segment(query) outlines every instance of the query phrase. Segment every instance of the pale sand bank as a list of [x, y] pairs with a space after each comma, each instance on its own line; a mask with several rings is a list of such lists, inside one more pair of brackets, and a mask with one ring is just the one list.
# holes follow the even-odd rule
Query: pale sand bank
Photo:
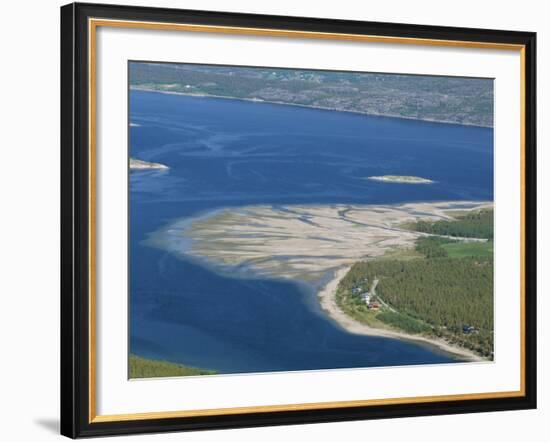
[[467, 202], [441, 202], [394, 205], [297, 205], [275, 206], [261, 205], [222, 209], [191, 219], [180, 220], [151, 235], [148, 244], [176, 253], [207, 260], [212, 265], [267, 275], [271, 277], [296, 279], [320, 283], [330, 272], [358, 261], [381, 256], [392, 249], [413, 247], [416, 239], [426, 234], [402, 229], [403, 223], [419, 220], [434, 220], [452, 219], [451, 212], [458, 210], [471, 210], [489, 206], [493, 203]]
[[388, 175], [384, 175], [382, 176], [373, 176], [367, 177], [368, 180], [384, 182], [406, 184], [432, 184], [435, 182], [432, 180], [420, 177], [412, 176]]
[[130, 158], [129, 166], [131, 170], [147, 170], [154, 169], [165, 170], [170, 169], [166, 165], [159, 163], [150, 162], [134, 158]]
[[[417, 238], [426, 234], [400, 228], [404, 223], [420, 220], [449, 220], [456, 211], [476, 210], [493, 206], [491, 202], [478, 202], [458, 201], [454, 202], [416, 203], [396, 205], [296, 205], [276, 206], [262, 205], [220, 209], [193, 219], [178, 220], [150, 236], [147, 244], [178, 254], [199, 259], [233, 275], [248, 274], [308, 282], [318, 289], [322, 308], [345, 329], [353, 333], [419, 341], [432, 345], [468, 360], [483, 360], [465, 349], [454, 347], [444, 341], [389, 330], [375, 329], [348, 317], [336, 304], [335, 294], [339, 282], [353, 263], [378, 257], [397, 248], [412, 248]], [[321, 287], [330, 275], [334, 275], [328, 284]]]

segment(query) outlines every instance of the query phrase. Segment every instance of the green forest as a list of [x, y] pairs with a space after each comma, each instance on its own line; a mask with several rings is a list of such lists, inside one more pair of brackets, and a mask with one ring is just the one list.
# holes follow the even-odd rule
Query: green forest
[[484, 209], [456, 216], [455, 220], [442, 220], [433, 222], [427, 221], [419, 221], [407, 227], [415, 231], [437, 235], [468, 238], [474, 238], [493, 239], [493, 209]]
[[[429, 233], [436, 232], [459, 237], [473, 237], [476, 232], [487, 241], [466, 241], [440, 236], [424, 236], [417, 239], [415, 247], [418, 258], [399, 259], [399, 254], [393, 254], [394, 258], [384, 258], [355, 263], [340, 283], [337, 293], [337, 302], [346, 313], [358, 320], [373, 326], [399, 329], [410, 333], [441, 337], [449, 342], [472, 350], [491, 360], [493, 355], [493, 244], [492, 211], [484, 210], [473, 213], [460, 215], [453, 221], [426, 223], [421, 225], [431, 225]], [[368, 290], [383, 306], [374, 312], [358, 294]]]

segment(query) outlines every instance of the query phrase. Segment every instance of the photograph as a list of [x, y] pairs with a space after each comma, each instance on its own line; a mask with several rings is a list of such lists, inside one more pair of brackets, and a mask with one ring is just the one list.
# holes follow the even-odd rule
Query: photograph
[[433, 364], [494, 363], [494, 269], [493, 250], [494, 212], [494, 78], [181, 63], [128, 60], [128, 379], [413, 366]]
[[61, 340], [61, 434], [71, 437], [221, 429], [532, 409], [536, 406], [536, 37], [535, 32], [379, 21], [343, 20], [297, 16], [72, 3], [61, 8]]
[[60, 0], [8, 2], [1, 33], [6, 67], [1, 70], [3, 90], [2, 250], [1, 292], [6, 300], [0, 321], [3, 354], [16, 361], [2, 364], [0, 392], [5, 419], [0, 439], [11, 442], [95, 439], [135, 442], [352, 442], [365, 440], [420, 442], [537, 441], [550, 432], [550, 382], [544, 382], [544, 366], [550, 367], [550, 321], [541, 321], [550, 305], [544, 262], [550, 262], [550, 236], [542, 226], [550, 224], [550, 198], [540, 197], [550, 186], [550, 148], [550, 131], [540, 130], [540, 108], [550, 103], [550, 87], [540, 87], [550, 70], [548, 18], [542, 2], [508, 9], [496, 1], [465, 0], [453, 8], [436, 1], [340, 2], [221, 0], [101, 0], [85, 3]]

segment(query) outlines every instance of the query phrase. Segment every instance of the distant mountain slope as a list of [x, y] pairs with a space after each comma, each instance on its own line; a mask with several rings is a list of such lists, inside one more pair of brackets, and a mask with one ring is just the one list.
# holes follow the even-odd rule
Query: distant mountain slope
[[265, 101], [379, 115], [491, 127], [493, 123], [493, 82], [489, 79], [429, 76], [338, 72], [307, 70], [255, 68], [184, 64], [163, 64], [132, 62], [130, 66], [130, 85], [135, 88], [168, 91], [189, 94], [228, 97]]

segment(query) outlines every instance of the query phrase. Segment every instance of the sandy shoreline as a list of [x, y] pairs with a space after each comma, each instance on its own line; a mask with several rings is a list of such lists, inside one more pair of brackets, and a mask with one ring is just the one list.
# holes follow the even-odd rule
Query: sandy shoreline
[[437, 347], [437, 348], [467, 361], [473, 361], [480, 362], [485, 360], [473, 352], [464, 348], [454, 346], [441, 339], [434, 338], [430, 338], [423, 336], [411, 335], [403, 332], [374, 328], [355, 320], [342, 311], [337, 304], [336, 297], [336, 293], [339, 282], [343, 279], [351, 267], [347, 266], [339, 269], [334, 273], [334, 277], [318, 292], [318, 296], [321, 307], [335, 321], [343, 328], [347, 331], [351, 333], [363, 335], [384, 337], [425, 343]]
[[468, 123], [445, 120], [440, 120], [428, 118], [416, 118], [399, 115], [369, 112], [363, 112], [356, 110], [350, 110], [321, 106], [298, 104], [300, 103], [291, 103], [279, 101], [259, 99], [246, 98], [226, 96], [195, 93], [189, 93], [165, 90], [160, 90], [148, 88], [144, 88], [137, 86], [131, 86], [130, 90], [161, 93], [171, 95], [178, 95], [194, 97], [215, 98], [233, 100], [237, 100], [256, 103], [266, 103], [315, 109], [331, 111], [344, 112], [361, 115], [365, 115], [379, 117], [385, 117], [428, 122], [434, 123], [459, 125], [466, 126], [488, 128], [493, 128], [493, 126], [479, 125]]
[[[258, 205], [218, 209], [195, 218], [178, 220], [151, 235], [147, 241], [148, 245], [192, 258], [203, 260], [222, 272], [229, 272], [235, 276], [259, 275], [308, 283], [314, 287], [324, 285], [318, 294], [320, 304], [325, 313], [346, 330], [351, 333], [412, 341], [429, 345], [464, 360], [473, 361], [486, 361], [473, 352], [450, 344], [442, 339], [413, 335], [403, 332], [370, 327], [351, 318], [338, 307], [336, 300], [336, 291], [340, 281], [355, 262], [378, 258], [397, 249], [413, 248], [417, 237], [427, 235], [402, 228], [403, 223], [420, 220], [448, 220], [456, 210], [474, 210], [493, 206], [492, 202], [470, 201], [446, 201], [442, 202], [424, 202], [388, 205], [329, 204], [325, 205], [288, 205], [284, 206]], [[333, 276], [326, 284], [328, 275]]]

